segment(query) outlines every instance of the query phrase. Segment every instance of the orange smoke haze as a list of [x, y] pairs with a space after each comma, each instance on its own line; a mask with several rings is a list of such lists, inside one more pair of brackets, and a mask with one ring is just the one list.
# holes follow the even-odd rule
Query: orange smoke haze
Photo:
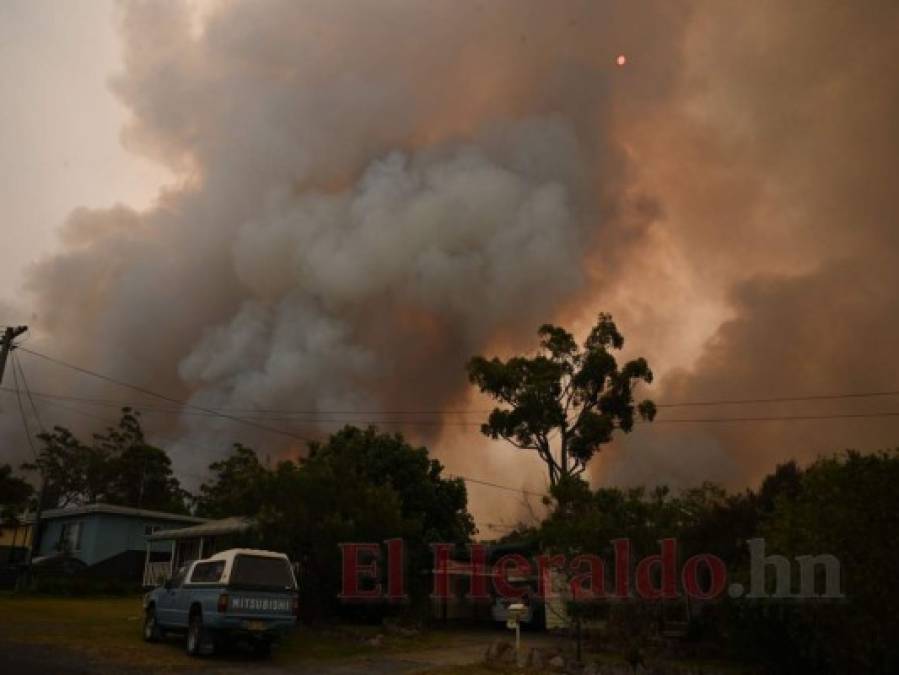
[[[128, 148], [170, 168], [177, 176], [149, 209], [79, 209], [61, 227], [62, 251], [34, 265], [14, 309], [33, 317], [31, 348], [206, 407], [312, 411], [300, 422], [268, 421], [316, 439], [346, 419], [375, 420], [428, 445], [450, 471], [542, 492], [545, 477], [537, 459], [479, 436], [477, 414], [444, 413], [400, 420], [392, 411], [489, 409], [467, 383], [463, 365], [472, 354], [509, 354], [534, 348], [539, 324], [553, 320], [584, 335], [600, 310], [612, 312], [626, 338], [625, 355], [646, 355], [658, 378], [645, 393], [661, 402], [783, 396], [898, 388], [897, 215], [899, 9], [889, 1], [840, 6], [816, 2], [647, 2], [502, 0], [491, 2], [283, 2], [214, 4], [197, 20], [179, 3], [125, 2], [119, 20], [125, 55], [111, 86], [132, 115], [122, 137]], [[667, 420], [890, 408], [887, 400], [661, 411], [658, 422], [617, 441], [592, 465], [594, 482], [694, 484], [709, 479], [746, 486], [780, 461], [851, 447], [868, 450], [896, 444], [897, 426], [888, 418], [855, 421], [676, 424]], [[198, 475], [239, 440], [275, 457], [297, 452], [292, 440], [205, 416], [146, 416], [184, 475]], [[131, 397], [88, 378], [28, 360], [33, 389], [85, 396]], [[481, 522], [498, 522], [528, 515], [514, 495], [471, 485], [472, 505]], [[7, 421], [0, 429], [10, 460], [22, 458], [21, 429]], [[98, 423], [60, 410], [58, 422], [87, 430]]]

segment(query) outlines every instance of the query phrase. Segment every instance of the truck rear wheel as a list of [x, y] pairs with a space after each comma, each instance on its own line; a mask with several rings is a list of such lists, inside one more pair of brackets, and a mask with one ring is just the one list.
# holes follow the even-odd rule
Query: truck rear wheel
[[201, 655], [201, 650], [206, 636], [203, 624], [202, 614], [196, 611], [190, 618], [186, 641], [186, 651], [189, 656], [197, 657]]

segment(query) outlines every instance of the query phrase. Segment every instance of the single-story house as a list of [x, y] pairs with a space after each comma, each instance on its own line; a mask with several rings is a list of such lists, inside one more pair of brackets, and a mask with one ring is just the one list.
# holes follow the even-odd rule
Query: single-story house
[[138, 582], [142, 579], [146, 557], [165, 556], [168, 550], [164, 544], [147, 543], [152, 534], [159, 531], [205, 523], [206, 519], [186, 515], [97, 503], [77, 507], [47, 510], [42, 513], [38, 546], [34, 553], [33, 563], [40, 565], [55, 557], [64, 556], [84, 563], [86, 573], [92, 576]]
[[[169, 579], [180, 567], [189, 562], [206, 557], [230, 548], [244, 547], [253, 543], [252, 538], [254, 522], [251, 518], [236, 516], [217, 520], [211, 520], [192, 526], [157, 531], [147, 536], [144, 562], [143, 585], [147, 587], [158, 585]], [[164, 555], [160, 554], [161, 550], [167, 551]]]
[[31, 545], [31, 517], [20, 518], [8, 518], [0, 522], [0, 565], [10, 565], [25, 562]]

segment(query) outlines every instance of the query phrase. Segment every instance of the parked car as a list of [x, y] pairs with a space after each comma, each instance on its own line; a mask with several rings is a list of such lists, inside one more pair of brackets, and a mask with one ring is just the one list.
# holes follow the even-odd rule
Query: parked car
[[258, 655], [268, 655], [272, 645], [295, 626], [298, 610], [298, 586], [289, 559], [282, 553], [251, 549], [231, 549], [185, 565], [166, 583], [145, 595], [144, 602], [145, 619], [143, 634], [146, 641], [157, 641], [167, 632], [185, 633], [187, 653], [193, 656], [211, 653], [227, 641], [242, 639], [249, 642]]

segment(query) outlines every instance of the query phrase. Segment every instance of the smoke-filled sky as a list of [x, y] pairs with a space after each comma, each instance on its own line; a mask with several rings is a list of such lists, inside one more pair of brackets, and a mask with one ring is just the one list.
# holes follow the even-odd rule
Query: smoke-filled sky
[[[471, 354], [508, 354], [534, 347], [536, 326], [553, 320], [584, 334], [599, 311], [612, 311], [627, 340], [627, 355], [646, 355], [658, 378], [644, 393], [661, 403], [899, 390], [899, 203], [899, 6], [894, 2], [678, 2], [407, 0], [258, 2], [3, 3], [0, 7], [0, 165], [3, 226], [0, 323], [28, 322], [31, 349], [206, 407], [313, 411], [317, 415], [264, 421], [301, 437], [319, 437], [345, 419], [379, 419], [429, 445], [453, 473], [542, 490], [545, 476], [534, 459], [480, 436], [474, 423], [487, 402], [471, 392], [462, 367]], [[595, 484], [723, 482], [735, 488], [753, 483], [778, 462], [853, 447], [868, 451], [899, 444], [899, 417], [780, 421], [675, 423], [669, 420], [899, 411], [899, 397], [670, 409], [603, 452], [591, 470]], [[302, 441], [198, 414], [171, 415], [147, 410], [147, 425], [190, 483], [236, 439], [274, 457], [300, 451]], [[147, 399], [21, 354], [22, 366], [37, 391], [122, 400]], [[482, 523], [518, 516], [516, 496], [471, 484], [472, 504]], [[57, 401], [42, 411], [47, 420], [87, 428], [115, 410]], [[13, 399], [0, 397], [3, 459], [18, 460], [27, 452]], [[412, 409], [443, 414], [395, 415]]]

